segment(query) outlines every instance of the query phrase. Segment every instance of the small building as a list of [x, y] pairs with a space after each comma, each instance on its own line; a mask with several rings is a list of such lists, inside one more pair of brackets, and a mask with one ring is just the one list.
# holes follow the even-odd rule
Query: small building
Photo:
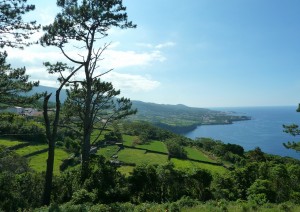
[[24, 108], [24, 115], [27, 116], [36, 116], [36, 113], [38, 113], [38, 110], [33, 108]]
[[24, 108], [16, 106], [12, 107], [10, 107], [5, 109], [5, 110], [2, 111], [4, 112], [9, 112], [21, 115], [24, 114]]

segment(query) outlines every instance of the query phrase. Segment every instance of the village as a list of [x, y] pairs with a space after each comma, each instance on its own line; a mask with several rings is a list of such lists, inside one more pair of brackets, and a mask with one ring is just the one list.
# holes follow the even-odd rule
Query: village
[[37, 109], [33, 108], [27, 108], [16, 106], [11, 106], [13, 107], [4, 108], [6, 109], [1, 109], [0, 112], [8, 112], [24, 116], [33, 117], [42, 116], [43, 114], [43, 112]]

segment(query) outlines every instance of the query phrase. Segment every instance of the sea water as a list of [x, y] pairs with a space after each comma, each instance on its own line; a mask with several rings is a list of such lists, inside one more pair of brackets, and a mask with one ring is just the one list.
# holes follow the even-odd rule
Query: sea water
[[300, 113], [296, 113], [297, 106], [286, 106], [282, 107], [252, 107], [230, 108], [212, 108], [215, 110], [224, 111], [231, 114], [251, 116], [251, 120], [234, 122], [233, 124], [225, 125], [203, 125], [199, 126], [194, 130], [184, 135], [193, 139], [197, 137], [208, 137], [216, 140], [220, 140], [225, 143], [239, 144], [247, 151], [255, 148], [256, 147], [260, 147], [262, 151], [271, 154], [293, 157], [294, 158], [300, 159], [300, 153], [293, 150], [287, 149], [283, 146], [283, 142], [294, 141], [300, 141], [300, 137], [294, 137], [284, 132], [283, 124], [287, 125], [292, 124], [298, 124], [300, 127]]

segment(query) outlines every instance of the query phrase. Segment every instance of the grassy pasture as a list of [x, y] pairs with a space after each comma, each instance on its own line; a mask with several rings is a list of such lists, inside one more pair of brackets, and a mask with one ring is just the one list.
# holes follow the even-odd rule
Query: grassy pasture
[[188, 158], [198, 160], [210, 162], [217, 162], [211, 159], [201, 151], [196, 148], [188, 147], [183, 148], [187, 151], [187, 154]]
[[14, 140], [4, 139], [0, 139], [0, 145], [7, 146], [5, 147], [10, 147], [20, 144], [25, 143], [20, 141]]
[[15, 152], [22, 156], [24, 156], [32, 153], [38, 151], [45, 149], [49, 148], [48, 147], [48, 145], [46, 144], [37, 144], [39, 145], [34, 145], [26, 146], [26, 147], [15, 150]]
[[[45, 153], [38, 153], [29, 157], [28, 156], [29, 165], [31, 168], [38, 172], [42, 172], [47, 170], [46, 169], [47, 152], [43, 152]], [[16, 153], [22, 156], [26, 156], [26, 155], [34, 153], [38, 151], [47, 149], [48, 148], [48, 144], [34, 144], [21, 148], [15, 150]], [[69, 154], [65, 151], [61, 149], [57, 148], [56, 147], [55, 153], [54, 170], [54, 174], [58, 175], [60, 173], [59, 168], [61, 164], [64, 159], [68, 158]], [[9, 147], [24, 143], [24, 142], [19, 141], [15, 140], [4, 139], [0, 139], [0, 145], [5, 145], [3, 146]]]
[[166, 146], [163, 142], [159, 141], [152, 141], [148, 143], [149, 144], [138, 145], [136, 147], [145, 149], [155, 151], [164, 153], [168, 153], [167, 147]]
[[113, 157], [114, 153], [115, 155], [116, 153], [119, 148], [119, 147], [115, 145], [110, 145], [112, 146], [108, 146], [103, 148], [98, 149], [97, 154], [100, 155], [104, 156], [106, 159], [110, 159], [112, 155]]
[[[44, 153], [38, 154], [28, 158], [29, 160], [30, 167], [34, 169], [35, 171], [40, 172], [46, 171], [46, 162], [48, 153], [46, 152]], [[55, 151], [54, 169], [53, 171], [55, 175], [59, 175], [60, 173], [59, 167], [64, 159], [68, 158], [68, 153], [61, 149], [58, 149], [58, 147]]]
[[117, 170], [123, 174], [128, 177], [128, 175], [129, 177], [131, 172], [132, 174], [134, 167], [132, 166], [120, 166], [122, 167], [118, 167]]
[[119, 160], [125, 162], [130, 163], [134, 163], [137, 165], [144, 164], [142, 163], [151, 164], [159, 164], [164, 163], [168, 161], [167, 155], [163, 155], [151, 153], [145, 153], [146, 151], [144, 150], [132, 149], [126, 148], [128, 149], [124, 149], [119, 152], [118, 155]]
[[133, 144], [134, 140], [135, 140], [139, 137], [135, 136], [125, 135], [123, 134], [122, 136], [123, 140], [123, 144], [127, 146], [133, 146]]
[[222, 174], [228, 171], [224, 168], [224, 167], [216, 165], [202, 163], [200, 162], [196, 162], [185, 160], [173, 158], [172, 157], [171, 162], [173, 162], [175, 166], [175, 168], [183, 170], [186, 169], [196, 168], [200, 168], [205, 169], [211, 171], [211, 173], [217, 173]]
[[[135, 147], [140, 148], [164, 153], [168, 153], [168, 151], [165, 144], [163, 142], [155, 140], [153, 140], [149, 142], [150, 143], [139, 145], [135, 145]], [[137, 138], [137, 136], [123, 135], [123, 144], [127, 146], [133, 146], [134, 140], [138, 139]]]

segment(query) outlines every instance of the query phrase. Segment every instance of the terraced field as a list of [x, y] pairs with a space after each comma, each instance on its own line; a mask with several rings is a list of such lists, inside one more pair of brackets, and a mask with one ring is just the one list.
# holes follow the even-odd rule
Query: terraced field
[[[16, 140], [2, 139], [0, 139], [0, 145], [2, 145], [7, 147], [14, 148], [15, 147], [14, 151], [20, 155], [26, 157], [29, 161], [29, 163], [30, 167], [34, 169], [35, 171], [42, 172], [46, 170], [47, 148], [47, 144], [38, 144], [23, 146], [17, 147], [21, 144], [29, 144], [29, 143]], [[57, 148], [56, 147], [55, 153], [54, 170], [54, 174], [58, 175], [60, 173], [59, 168], [61, 164], [64, 159], [68, 158], [69, 154], [65, 151], [61, 149]]]
[[[132, 146], [136, 137], [134, 136], [123, 135], [125, 148], [119, 149], [120, 147], [116, 145], [107, 146], [98, 150], [97, 154], [102, 155], [108, 160], [112, 159], [112, 155], [118, 155], [117, 160], [131, 165], [129, 166], [125, 165], [117, 169], [128, 176], [132, 171], [135, 165], [148, 164], [162, 164], [168, 162], [168, 152], [164, 143], [159, 141], [152, 141], [147, 144]], [[1, 139], [0, 144], [10, 148], [16, 147], [15, 151], [22, 156], [28, 158], [30, 166], [35, 170], [42, 173], [46, 169], [47, 149], [47, 144], [42, 144], [26, 145], [26, 142], [15, 140]], [[209, 170], [213, 173], [223, 173], [227, 170], [222, 166], [210, 164], [216, 162], [200, 150], [190, 147], [184, 147], [188, 154], [188, 160], [184, 160], [173, 158], [170, 161], [174, 163], [175, 167], [179, 169], [188, 169], [197, 167]], [[55, 155], [54, 174], [60, 174], [59, 168], [63, 160], [69, 157], [67, 152], [62, 149], [56, 148]]]
[[227, 170], [227, 169], [222, 166], [209, 164], [198, 162], [191, 161], [187, 160], [177, 159], [178, 158], [173, 158], [172, 157], [171, 162], [173, 162], [175, 166], [175, 168], [183, 170], [187, 169], [196, 168], [200, 168], [205, 169], [211, 172], [211, 173], [215, 173], [222, 174], [228, 171]]
[[138, 145], [134, 145], [134, 140], [138, 139], [137, 138], [136, 136], [123, 135], [123, 140], [124, 140], [123, 144], [126, 146], [135, 146], [137, 148], [153, 151], [164, 153], [168, 153], [168, 151], [165, 144], [163, 142], [159, 141], [153, 140], [146, 144]]
[[210, 158], [200, 150], [196, 148], [189, 147], [185, 147], [186, 152], [187, 150], [187, 155], [189, 159], [200, 160], [200, 161], [213, 162], [217, 162], [215, 161], [214, 160]]

